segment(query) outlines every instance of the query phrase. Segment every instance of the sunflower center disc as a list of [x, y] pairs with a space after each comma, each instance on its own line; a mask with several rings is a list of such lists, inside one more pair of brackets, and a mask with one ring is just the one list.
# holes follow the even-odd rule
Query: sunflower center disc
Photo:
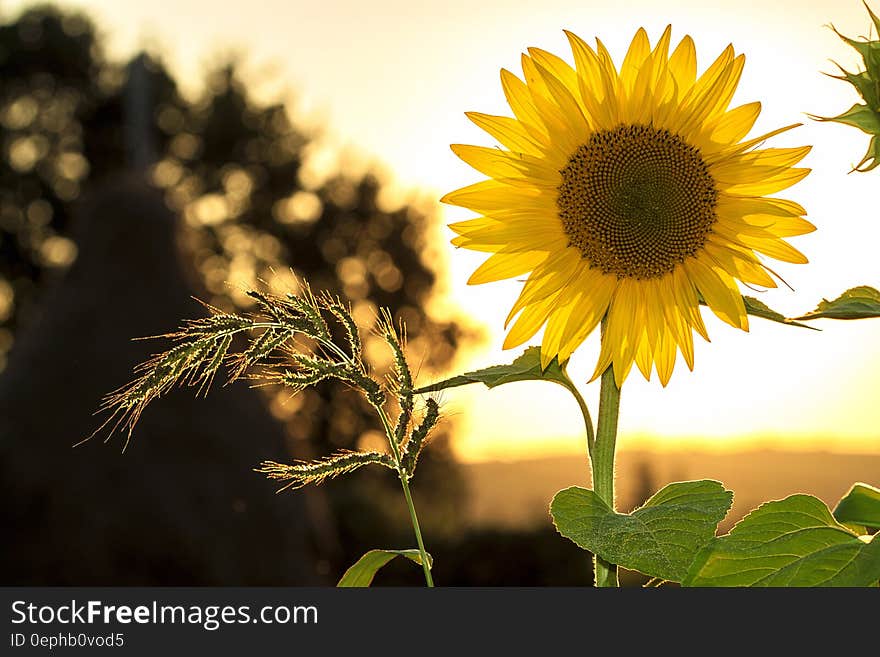
[[645, 125], [628, 125], [596, 133], [577, 150], [561, 173], [562, 182], [558, 189], [557, 205], [564, 229], [570, 241], [594, 267], [619, 277], [645, 279], [663, 276], [701, 248], [716, 219], [717, 191], [712, 177], [698, 150], [668, 131]]

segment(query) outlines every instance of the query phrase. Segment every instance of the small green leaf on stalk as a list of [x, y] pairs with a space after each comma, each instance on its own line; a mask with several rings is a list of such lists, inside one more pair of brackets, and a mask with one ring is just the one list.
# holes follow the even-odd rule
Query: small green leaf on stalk
[[713, 540], [697, 556], [682, 584], [686, 586], [739, 587], [779, 586], [796, 587], [837, 586], [871, 586], [880, 579], [880, 540], [858, 536], [836, 521], [823, 502], [809, 495], [797, 494], [780, 501], [768, 502], [754, 510], [736, 525], [729, 534]]
[[742, 296], [747, 314], [780, 323], [815, 330], [820, 330], [813, 327], [787, 318], [779, 312], [773, 310], [761, 301], [755, 298], [748, 296]]
[[416, 390], [415, 394], [422, 394], [475, 383], [482, 383], [490, 389], [504, 384], [520, 381], [535, 380], [548, 380], [568, 386], [569, 380], [557, 359], [552, 360], [546, 369], [541, 368], [541, 361], [540, 348], [532, 346], [526, 349], [524, 353], [509, 364], [492, 366], [479, 370], [463, 374]]
[[632, 514], [617, 514], [591, 490], [575, 486], [559, 491], [551, 502], [551, 514], [558, 531], [584, 549], [592, 552], [606, 561], [659, 579], [681, 582], [696, 554], [715, 537], [716, 526], [724, 517], [732, 504], [733, 494], [716, 481], [702, 480], [672, 483], [660, 490]]
[[[337, 587], [369, 587], [377, 571], [383, 567], [397, 556], [402, 556], [422, 566], [420, 551], [415, 549], [397, 550], [374, 549], [366, 553], [354, 564], [349, 568], [338, 582]], [[428, 569], [432, 568], [433, 559], [428, 554]]]
[[880, 291], [872, 287], [866, 286], [858, 286], [848, 290], [832, 301], [824, 299], [820, 302], [815, 310], [794, 319], [797, 320], [810, 320], [824, 318], [849, 320], [880, 317]]
[[863, 483], [855, 483], [850, 490], [838, 503], [833, 513], [836, 520], [847, 525], [857, 525], [863, 527], [880, 528], [880, 489]]

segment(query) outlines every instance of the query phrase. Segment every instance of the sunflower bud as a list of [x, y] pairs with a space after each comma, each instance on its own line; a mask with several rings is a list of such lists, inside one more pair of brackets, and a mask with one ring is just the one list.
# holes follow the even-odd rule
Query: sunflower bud
[[[840, 34], [835, 28], [835, 33], [846, 43], [855, 49], [862, 57], [865, 70], [854, 73], [845, 70], [838, 64], [841, 75], [830, 76], [847, 82], [854, 86], [864, 102], [854, 104], [850, 109], [835, 117], [813, 117], [822, 121], [833, 121], [856, 127], [872, 136], [865, 156], [852, 170], [863, 172], [869, 171], [880, 165], [880, 40], [855, 40]], [[876, 30], [880, 35], [880, 18], [865, 4]]]

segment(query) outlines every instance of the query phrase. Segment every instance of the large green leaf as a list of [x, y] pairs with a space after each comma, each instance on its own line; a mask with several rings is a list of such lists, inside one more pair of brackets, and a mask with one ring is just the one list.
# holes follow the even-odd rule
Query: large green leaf
[[[420, 565], [422, 564], [420, 552], [414, 549], [398, 550], [389, 550], [375, 549], [366, 553], [354, 564], [349, 568], [338, 582], [337, 587], [369, 587], [377, 571], [398, 556], [403, 556]], [[428, 554], [429, 568], [432, 568], [432, 559]]]
[[531, 380], [547, 380], [568, 386], [570, 381], [555, 358], [546, 369], [541, 368], [540, 347], [528, 347], [524, 353], [509, 364], [491, 366], [483, 369], [463, 374], [416, 390], [416, 394], [428, 393], [475, 383], [482, 383], [490, 388], [513, 382]]
[[767, 502], [753, 511], [735, 526], [729, 534], [711, 541], [696, 558], [683, 582], [685, 586], [747, 587], [758, 586], [868, 586], [880, 580], [880, 541], [865, 537], [860, 538], [836, 521], [823, 502], [812, 496], [797, 494], [780, 501]]
[[867, 527], [880, 528], [880, 489], [863, 483], [855, 483], [845, 497], [840, 500], [833, 513], [836, 520], [842, 523], [849, 523]]
[[773, 310], [761, 301], [755, 298], [748, 296], [742, 296], [747, 314], [780, 323], [815, 330], [819, 330], [814, 327], [809, 326], [787, 318], [779, 312]]
[[714, 537], [717, 524], [723, 519], [731, 505], [733, 494], [716, 481], [703, 480], [673, 483], [663, 488], [632, 514], [617, 514], [591, 490], [575, 487], [558, 491], [551, 504], [551, 514], [558, 531], [582, 548], [590, 551], [607, 561], [664, 580], [681, 581], [698, 551]]
[[880, 317], [880, 291], [872, 287], [866, 286], [858, 286], [848, 290], [832, 301], [824, 299], [820, 302], [815, 310], [795, 319], [802, 320], [809, 320], [823, 318], [840, 319], [847, 320]]

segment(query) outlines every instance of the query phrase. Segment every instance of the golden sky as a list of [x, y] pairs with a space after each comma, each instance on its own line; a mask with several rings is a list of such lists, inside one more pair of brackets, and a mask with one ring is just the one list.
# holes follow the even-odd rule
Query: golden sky
[[[845, 35], [866, 35], [870, 21], [861, 3], [808, 0], [640, 1], [546, 0], [539, 5], [515, 0], [448, 0], [442, 3], [272, 0], [226, 3], [209, 0], [158, 0], [136, 3], [113, 0], [77, 0], [62, 4], [83, 8], [99, 20], [114, 56], [127, 56], [142, 46], [158, 47], [184, 80], [197, 80], [200, 71], [221, 54], [236, 50], [247, 53], [251, 71], [296, 91], [297, 110], [328, 125], [332, 146], [380, 161], [401, 188], [419, 187], [435, 197], [480, 178], [448, 150], [449, 143], [493, 144], [462, 115], [467, 110], [509, 115], [499, 83], [499, 68], [517, 71], [520, 52], [535, 45], [570, 59], [563, 27], [587, 39], [599, 35], [619, 61], [637, 27], [645, 26], [653, 42], [670, 22], [675, 40], [687, 33], [695, 37], [701, 70], [730, 42], [748, 58], [734, 105], [760, 99], [764, 109], [755, 134], [800, 120], [806, 125], [775, 139], [774, 146], [815, 145], [805, 164], [815, 172], [784, 195], [803, 204], [819, 231], [793, 241], [812, 261], [807, 266], [773, 264], [795, 290], [770, 290], [759, 297], [786, 315], [811, 310], [817, 301], [857, 284], [880, 285], [880, 172], [846, 175], [866, 150], [868, 137], [852, 128], [809, 121], [805, 113], [831, 116], [847, 109], [858, 99], [849, 86], [820, 74], [835, 71], [829, 59], [855, 69], [858, 57], [825, 26], [832, 21]], [[753, 320], [750, 334], [739, 332], [706, 315], [712, 344], [698, 342], [694, 374], [681, 363], [666, 390], [634, 373], [623, 390], [620, 427], [622, 445], [729, 448], [756, 441], [766, 445], [880, 452], [880, 320], [814, 323], [822, 333]], [[458, 450], [467, 459], [501, 458], [583, 449], [578, 412], [565, 390], [546, 384], [518, 384], [491, 391], [475, 387], [446, 393], [446, 410], [458, 416]], [[464, 282], [483, 256], [446, 247], [449, 231], [438, 227], [438, 251], [448, 263], [447, 297], [433, 312], [463, 310], [488, 327], [491, 342], [463, 358], [458, 367], [469, 369], [510, 360], [517, 353], [502, 353], [502, 323], [521, 285], [513, 281], [469, 288]], [[599, 349], [595, 336], [572, 358], [571, 371], [577, 381], [585, 382]], [[444, 223], [468, 217], [468, 212], [449, 207], [442, 216]], [[585, 387], [594, 415], [598, 384]], [[7, 16], [29, 2], [5, 2]]]

